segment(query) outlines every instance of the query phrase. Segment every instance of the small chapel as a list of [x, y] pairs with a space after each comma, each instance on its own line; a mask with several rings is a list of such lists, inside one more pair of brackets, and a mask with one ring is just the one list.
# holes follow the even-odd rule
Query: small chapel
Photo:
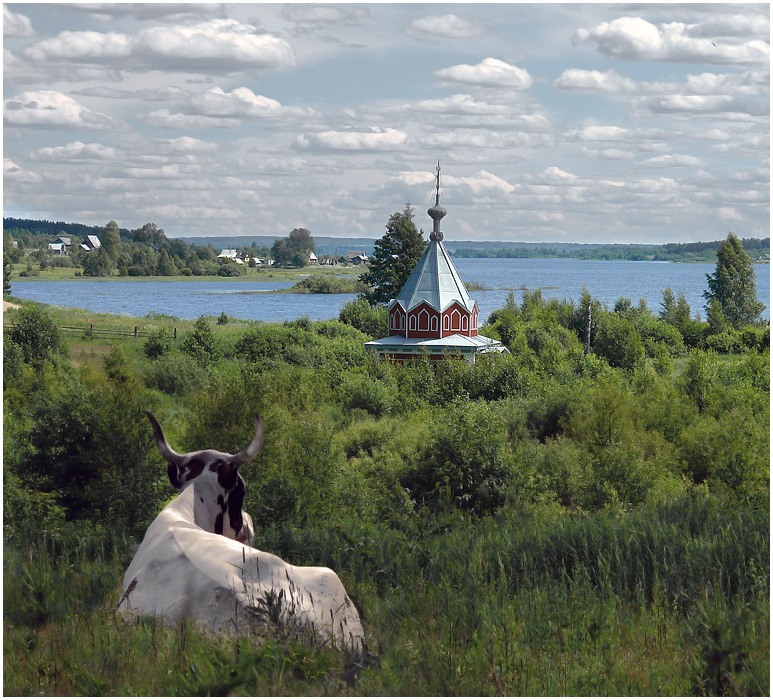
[[508, 352], [502, 342], [478, 334], [478, 308], [476, 302], [472, 300], [443, 243], [444, 234], [440, 229], [440, 222], [448, 213], [440, 203], [440, 166], [438, 163], [435, 192], [435, 203], [426, 211], [434, 223], [429, 241], [415, 268], [396, 298], [391, 300], [387, 307], [390, 336], [365, 343], [365, 348], [396, 362], [421, 357], [436, 361], [448, 356], [460, 356], [472, 362], [481, 353]]

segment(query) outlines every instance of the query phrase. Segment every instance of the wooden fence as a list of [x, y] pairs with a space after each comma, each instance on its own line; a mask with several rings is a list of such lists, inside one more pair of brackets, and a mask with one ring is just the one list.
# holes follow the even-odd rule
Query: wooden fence
[[[66, 326], [59, 326], [60, 330], [65, 334], [78, 335], [83, 337], [100, 338], [135, 338], [148, 337], [151, 331], [135, 326], [133, 330], [113, 329], [97, 328], [91, 323], [88, 327]], [[3, 327], [8, 328], [15, 327], [16, 324], [5, 322]], [[177, 328], [172, 328], [173, 334], [173, 339], [177, 340]]]

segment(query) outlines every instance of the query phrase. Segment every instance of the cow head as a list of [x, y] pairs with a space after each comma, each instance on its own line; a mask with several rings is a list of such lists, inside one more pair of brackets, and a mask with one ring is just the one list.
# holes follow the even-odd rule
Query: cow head
[[171, 449], [157, 420], [150, 412], [145, 411], [150, 421], [159, 451], [167, 462], [168, 474], [171, 484], [181, 492], [188, 487], [195, 487], [194, 522], [203, 529], [250, 545], [254, 534], [250, 516], [242, 511], [243, 502], [246, 491], [245, 482], [237, 470], [257, 455], [262, 445], [264, 432], [261, 418], [255, 417], [255, 434], [250, 444], [242, 451], [234, 455], [213, 450], [205, 450], [180, 454]]

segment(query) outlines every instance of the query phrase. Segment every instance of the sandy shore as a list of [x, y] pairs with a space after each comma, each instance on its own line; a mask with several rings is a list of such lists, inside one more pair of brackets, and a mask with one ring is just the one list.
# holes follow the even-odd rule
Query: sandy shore
[[11, 308], [20, 308], [20, 306], [16, 304], [10, 303], [12, 302], [3, 301], [3, 312], [8, 309]]

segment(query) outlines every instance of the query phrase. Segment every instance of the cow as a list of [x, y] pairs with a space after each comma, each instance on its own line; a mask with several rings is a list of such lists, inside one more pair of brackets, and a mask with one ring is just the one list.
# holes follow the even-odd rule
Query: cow
[[180, 492], [159, 514], [149, 527], [123, 579], [123, 592], [117, 611], [124, 616], [151, 615], [173, 625], [185, 619], [210, 632], [267, 636], [273, 633], [284, 633], [339, 647], [359, 657], [366, 651], [363, 631], [358, 613], [337, 575], [329, 568], [292, 566], [276, 556], [251, 547], [254, 535], [251, 519], [242, 509], [246, 488], [239, 469], [257, 455], [263, 443], [263, 423], [256, 416], [254, 437], [246, 448], [234, 455], [209, 449], [180, 455], [171, 449], [156, 418], [146, 410], [160, 453], [166, 461], [169, 481]]

